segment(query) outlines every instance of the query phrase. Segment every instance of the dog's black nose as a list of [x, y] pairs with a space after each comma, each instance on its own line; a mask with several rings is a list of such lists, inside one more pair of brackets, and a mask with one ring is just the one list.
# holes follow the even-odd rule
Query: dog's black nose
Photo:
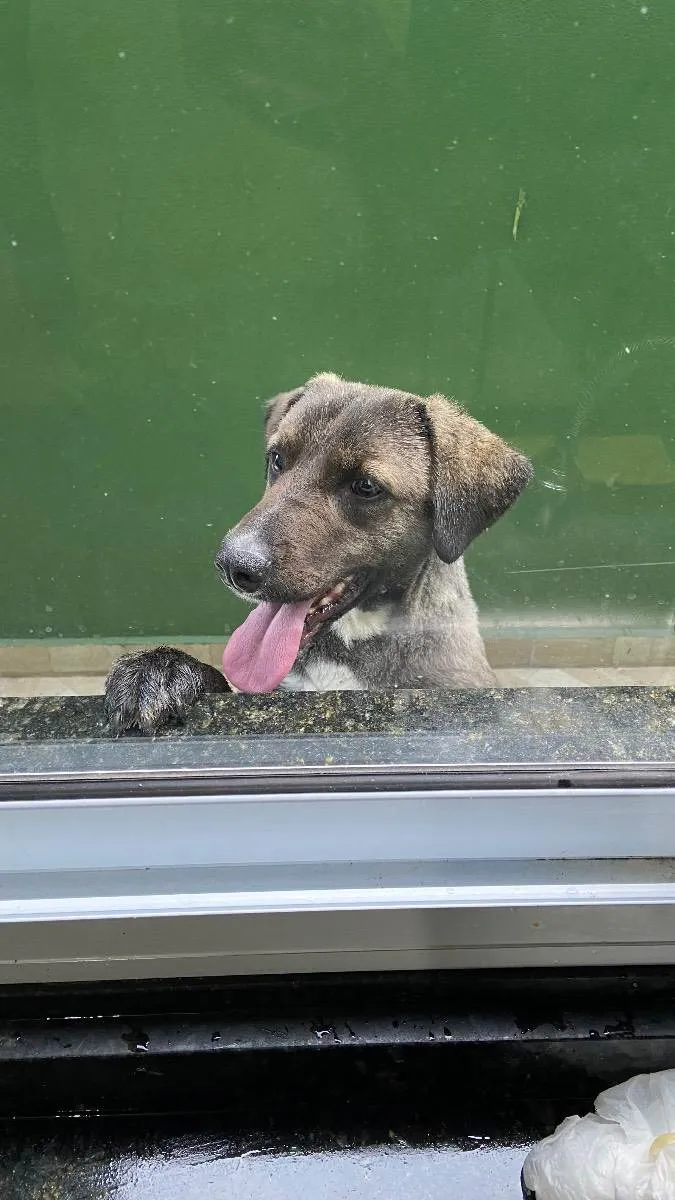
[[232, 588], [239, 592], [252, 595], [258, 593], [269, 579], [272, 567], [271, 559], [265, 549], [247, 536], [241, 540], [227, 538], [223, 541], [215, 561], [216, 567]]

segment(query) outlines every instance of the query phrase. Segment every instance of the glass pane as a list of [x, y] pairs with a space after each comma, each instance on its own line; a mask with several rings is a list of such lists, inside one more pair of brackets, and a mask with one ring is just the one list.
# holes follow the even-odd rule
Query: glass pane
[[501, 684], [674, 683], [672, 494], [675, 483], [672, 288], [675, 223], [671, 159], [675, 10], [663, 5], [545, 4], [534, 21], [504, 0], [377, 0], [312, 3], [308, 0], [187, 0], [101, 7], [34, 0], [6, 11], [1, 54], [0, 191], [0, 526], [4, 568], [0, 576], [0, 695], [101, 691], [108, 668], [124, 648], [169, 641], [218, 666], [224, 644], [247, 610], [220, 582], [211, 565], [222, 536], [259, 498], [263, 485], [262, 401], [324, 369], [414, 392], [453, 395], [481, 422], [533, 457], [536, 477], [516, 506], [468, 548], [466, 561], [491, 662]]

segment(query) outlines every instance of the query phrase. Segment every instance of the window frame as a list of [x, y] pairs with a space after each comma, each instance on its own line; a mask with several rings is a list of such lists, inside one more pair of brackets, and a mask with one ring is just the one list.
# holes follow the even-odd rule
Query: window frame
[[[0, 984], [357, 971], [534, 967], [635, 966], [672, 962], [675, 951], [675, 784], [672, 691], [582, 688], [574, 697], [555, 689], [523, 690], [509, 698], [511, 719], [559, 726], [575, 707], [578, 745], [606, 744], [605, 759], [574, 758], [569, 737], [557, 761], [533, 760], [528, 739], [518, 760], [505, 723], [502, 749], [511, 745], [513, 761], [502, 761], [487, 742], [477, 755], [470, 738], [488, 699], [483, 692], [453, 694], [454, 727], [430, 732], [424, 724], [438, 697], [396, 697], [416, 709], [415, 726], [400, 736], [384, 720], [354, 719], [356, 732], [282, 736], [268, 728], [247, 739], [223, 727], [223, 714], [242, 708], [238, 698], [205, 701], [198, 722], [207, 735], [187, 729], [156, 739], [106, 739], [95, 720], [99, 700], [78, 703], [92, 719], [91, 737], [65, 736], [70, 711], [66, 702], [47, 739], [26, 738], [26, 715], [39, 713], [40, 701], [25, 702], [0, 748]], [[290, 726], [321, 700], [283, 696]], [[386, 761], [392, 737], [409, 749], [409, 760]], [[622, 746], [616, 744], [617, 710], [629, 715]], [[362, 699], [342, 698], [342, 723], [351, 706], [357, 716]], [[445, 760], [464, 745], [464, 761]]]

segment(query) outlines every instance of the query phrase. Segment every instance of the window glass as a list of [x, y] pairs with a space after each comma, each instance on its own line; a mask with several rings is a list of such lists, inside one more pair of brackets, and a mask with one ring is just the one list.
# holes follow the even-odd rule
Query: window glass
[[441, 391], [533, 459], [536, 476], [516, 505], [467, 550], [467, 565], [492, 663], [502, 684], [671, 683], [675, 678], [673, 605], [675, 451], [673, 437], [675, 195], [672, 182], [674, 9], [662, 4], [548, 4], [534, 12], [499, 0], [351, 0], [317, 5], [307, 0], [179, 0], [100, 7], [35, 0], [6, 11], [1, 54], [0, 323], [0, 538], [0, 694], [96, 692], [122, 649], [169, 641], [218, 666], [224, 642], [248, 610], [220, 584], [212, 564], [222, 536], [259, 498], [264, 483], [262, 401], [324, 370], [425, 395]]

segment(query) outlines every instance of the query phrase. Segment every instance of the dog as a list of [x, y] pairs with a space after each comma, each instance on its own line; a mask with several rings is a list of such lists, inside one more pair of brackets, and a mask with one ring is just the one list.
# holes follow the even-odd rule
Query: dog
[[515, 502], [533, 475], [529, 460], [440, 394], [424, 398], [399, 390], [346, 381], [333, 373], [321, 373], [297, 389], [277, 395], [265, 406], [267, 484], [262, 499], [224, 538], [214, 563], [225, 585], [255, 608], [225, 646], [222, 672], [167, 646], [122, 657], [114, 664], [106, 684], [105, 709], [113, 733], [135, 728], [151, 733], [171, 719], [181, 719], [200, 694], [219, 691], [268, 692], [277, 688], [321, 690], [494, 686], [496, 679], [488, 663], [463, 561], [465, 549]]

